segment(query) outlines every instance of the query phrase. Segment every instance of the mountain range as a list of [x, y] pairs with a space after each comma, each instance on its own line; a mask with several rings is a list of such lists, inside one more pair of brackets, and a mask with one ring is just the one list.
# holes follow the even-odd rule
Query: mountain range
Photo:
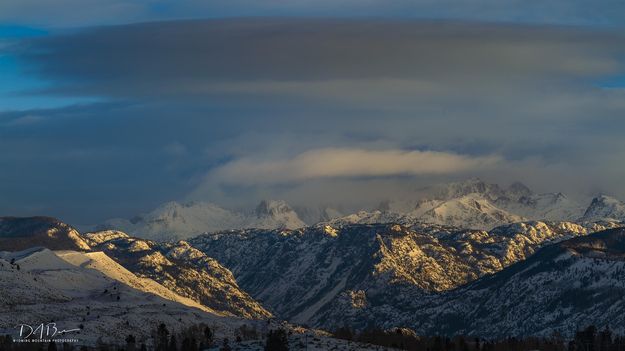
[[[70, 226], [50, 217], [32, 217], [26, 218], [0, 217], [0, 296], [0, 334], [18, 336], [20, 324], [36, 326], [43, 324], [43, 335], [47, 337], [48, 329], [68, 332], [56, 334], [56, 338], [79, 340], [77, 345], [122, 344], [129, 334], [134, 336], [139, 343], [149, 344], [159, 324], [163, 323], [174, 331], [197, 326], [201, 323], [210, 327], [218, 343], [240, 334], [241, 330], [253, 330], [263, 335], [272, 329], [281, 328], [289, 331], [289, 342], [295, 346], [306, 342], [311, 350], [347, 350], [356, 346], [363, 350], [379, 350], [379, 347], [331, 338], [328, 333], [299, 327], [277, 320], [270, 319], [271, 314], [240, 289], [228, 270], [183, 242], [163, 244], [129, 237], [125, 233], [109, 231], [80, 234]], [[250, 339], [238, 342], [236, 346], [251, 350], [264, 350], [264, 340]], [[23, 250], [14, 250], [20, 241], [26, 243], [39, 242], [43, 245]]]
[[174, 201], [163, 204], [149, 213], [135, 216], [130, 219], [117, 218], [108, 220], [101, 224], [94, 226], [87, 226], [86, 230], [102, 230], [111, 229], [123, 231], [136, 236], [158, 240], [182, 239], [203, 233], [221, 230], [239, 228], [261, 228], [268, 229], [281, 228], [294, 229], [307, 225], [299, 217], [297, 213], [285, 201], [261, 201], [254, 210], [244, 211], [229, 210], [208, 202], [191, 202], [182, 204]]
[[92, 340], [107, 330], [110, 338], [120, 338], [129, 330], [147, 341], [150, 333], [127, 326], [154, 326], [159, 320], [185, 327], [201, 321], [215, 327], [218, 335], [230, 335], [244, 323], [263, 330], [273, 326], [286, 328], [299, 335], [316, 335], [337, 347], [323, 332], [299, 327], [289, 323], [325, 330], [346, 326], [362, 330], [373, 325], [386, 329], [407, 328], [418, 334], [463, 334], [481, 336], [571, 335], [578, 328], [592, 323], [625, 332], [622, 303], [625, 254], [625, 203], [604, 195], [594, 198], [586, 209], [560, 193], [536, 194], [518, 182], [505, 188], [476, 179], [428, 188], [427, 195], [414, 200], [388, 201], [376, 208], [345, 215], [331, 208], [299, 210], [307, 219], [318, 217], [316, 223], [305, 223], [294, 208], [283, 201], [263, 201], [252, 210], [233, 211], [208, 203], [168, 204], [133, 220], [113, 220], [83, 232], [57, 219], [48, 217], [0, 217], [0, 308], [0, 333], [15, 324], [50, 319], [68, 326], [81, 325], [86, 339]]
[[[608, 303], [618, 303], [625, 243], [621, 222], [599, 222], [587, 223], [529, 221], [501, 226], [488, 231], [419, 223], [409, 226], [397, 224], [347, 224], [335, 228], [325, 223], [298, 229], [238, 230], [204, 234], [186, 241], [163, 242], [134, 238], [120, 231], [102, 231], [82, 234], [60, 221], [45, 217], [0, 219], [0, 228], [14, 230], [1, 232], [0, 250], [12, 250], [1, 252], [4, 285], [0, 285], [1, 302], [9, 313], [0, 314], [0, 329], [6, 330], [14, 321], [47, 318], [70, 325], [81, 323], [97, 335], [106, 326], [116, 330], [112, 337], [121, 335], [129, 323], [152, 326], [156, 319], [185, 326], [199, 320], [213, 325], [225, 335], [245, 322], [263, 328], [259, 321], [288, 322], [329, 330], [345, 325], [360, 329], [373, 325], [385, 328], [408, 328], [418, 333], [486, 335], [531, 335], [557, 331], [568, 335], [580, 324], [612, 325], [608, 317], [613, 315]], [[40, 247], [21, 251], [13, 250], [21, 239], [41, 242], [55, 250]], [[49, 314], [37, 312], [40, 305], [55, 305]], [[598, 295], [604, 302], [603, 291], [610, 298], [604, 303], [591, 303]], [[167, 318], [153, 318], [167, 313]], [[522, 314], [527, 319], [513, 319]]]
[[[335, 228], [324, 224], [297, 230], [246, 230], [207, 234], [191, 239], [189, 243], [219, 261], [231, 270], [242, 288], [280, 318], [321, 328], [332, 329], [347, 323], [353, 327], [364, 328], [370, 325], [398, 326], [394, 324], [404, 307], [428, 296], [446, 293], [483, 277], [505, 271], [506, 267], [525, 260], [543, 246], [619, 226], [618, 223], [588, 223], [584, 226], [568, 222], [526, 222], [498, 227], [490, 231], [460, 229], [441, 226], [420, 225], [409, 227], [396, 224], [352, 224]], [[378, 311], [397, 311], [390, 314], [382, 314]], [[345, 316], [358, 315], [351, 320]], [[413, 323], [400, 326], [413, 327]]]
[[148, 213], [135, 216], [130, 219], [112, 219], [98, 225], [84, 227], [88, 231], [110, 229], [123, 231], [135, 236], [156, 240], [172, 240], [189, 238], [204, 233], [234, 229], [295, 229], [323, 222], [336, 226], [348, 224], [397, 223], [411, 225], [419, 222], [477, 229], [488, 230], [501, 225], [531, 220], [554, 221], [576, 221], [625, 220], [625, 203], [605, 195], [601, 195], [593, 199], [587, 207], [560, 193], [535, 193], [522, 183], [516, 182], [507, 187], [485, 182], [479, 179], [470, 179], [466, 181], [436, 185], [415, 192], [413, 199], [384, 201], [378, 208], [357, 210], [349, 215], [331, 207], [312, 208], [300, 207], [295, 208], [281, 200], [267, 200], [260, 203], [254, 208], [239, 210], [227, 209], [211, 203], [201, 202], [178, 203], [168, 202]]
[[[489, 275], [446, 294], [431, 295], [417, 299], [407, 299], [401, 309], [395, 309], [396, 315], [391, 310], [373, 307], [374, 311], [362, 309], [351, 318], [367, 318], [372, 315], [380, 316], [391, 314], [394, 322], [410, 326], [420, 334], [450, 334], [487, 335], [494, 337], [529, 335], [549, 336], [556, 333], [570, 337], [573, 332], [591, 324], [609, 328], [618, 333], [625, 333], [625, 306], [622, 301], [625, 294], [625, 229], [617, 228], [586, 236], [578, 237], [542, 248], [530, 257], [496, 274]], [[337, 309], [330, 309], [332, 315], [337, 316], [341, 311]]]

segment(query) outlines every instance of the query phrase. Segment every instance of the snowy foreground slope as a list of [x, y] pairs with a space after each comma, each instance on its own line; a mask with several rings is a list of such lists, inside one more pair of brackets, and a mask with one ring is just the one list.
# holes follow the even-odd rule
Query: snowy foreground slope
[[[341, 326], [348, 320], [344, 318], [366, 307], [368, 312], [348, 321], [352, 326], [361, 328], [371, 324], [390, 326], [406, 326], [396, 323], [398, 315], [378, 313], [385, 310], [401, 311], [411, 300], [453, 289], [486, 275], [498, 272], [510, 265], [523, 260], [545, 245], [613, 227], [619, 224], [613, 223], [579, 225], [568, 222], [528, 222], [499, 227], [491, 231], [463, 230], [440, 226], [422, 226], [408, 227], [386, 224], [350, 225], [334, 228], [325, 224], [294, 231], [280, 230], [267, 231], [259, 230], [233, 231], [203, 235], [190, 240], [191, 244], [222, 263], [232, 271], [241, 287], [278, 317], [297, 322], [330, 329]], [[340, 306], [351, 306], [348, 310]]]
[[[173, 330], [178, 330], [204, 323], [214, 331], [217, 343], [224, 338], [233, 339], [237, 329], [244, 325], [264, 333], [269, 329], [284, 328], [292, 332], [289, 342], [292, 347], [308, 344], [308, 350], [351, 350], [355, 347], [360, 350], [381, 350], [385, 348], [347, 342], [328, 337], [326, 333], [299, 328], [283, 323], [227, 317], [187, 298], [178, 295], [150, 279], [138, 277], [116, 263], [101, 252], [53, 251], [43, 248], [35, 248], [19, 252], [0, 252], [0, 334], [19, 335], [18, 325], [25, 324], [34, 326], [53, 322], [56, 329], [70, 331], [61, 335], [56, 335], [56, 339], [73, 339], [79, 345], [94, 345], [100, 342], [108, 344], [124, 344], [127, 335], [133, 334], [139, 343], [151, 344], [151, 333], [163, 322]], [[248, 350], [264, 350], [263, 339], [255, 341], [247, 341], [237, 344], [237, 348]]]
[[116, 262], [138, 276], [151, 279], [182, 296], [183, 296], [222, 314], [247, 318], [266, 318], [271, 315], [246, 293], [240, 289], [231, 273], [217, 262], [182, 241], [176, 244], [161, 244], [154, 242], [130, 238], [124, 233], [111, 231], [82, 235], [69, 226], [57, 220], [45, 217], [18, 218], [4, 217], [0, 219], [0, 250], [8, 251], [25, 244], [31, 246], [35, 245], [58, 250], [103, 251]]
[[124, 233], [115, 231], [96, 232], [84, 234], [85, 240], [93, 250], [102, 251], [133, 272], [143, 277], [147, 277], [182, 295], [227, 315], [258, 319], [271, 317], [270, 313], [243, 291], [239, 287], [231, 272], [216, 261], [183, 241], [176, 243], [162, 243], [130, 237]]
[[106, 342], [123, 343], [123, 338], [129, 334], [136, 335], [140, 340], [149, 337], [149, 333], [161, 322], [171, 325], [188, 326], [202, 321], [214, 326], [224, 333], [241, 321], [223, 317], [218, 313], [175, 294], [152, 281], [137, 277], [102, 255], [68, 251], [57, 254], [47, 249], [42, 248], [26, 251], [0, 254], [0, 328], [5, 334], [16, 335], [15, 325], [23, 324], [34, 325], [54, 321], [62, 329], [82, 329], [66, 334], [67, 338], [75, 338], [90, 344], [101, 338]]
[[[0, 232], [0, 250], [15, 246], [20, 239], [30, 242], [38, 240], [53, 247], [67, 247], [72, 249], [52, 251], [41, 246], [19, 251], [0, 251], [0, 334], [18, 337], [21, 324], [34, 326], [51, 323], [59, 330], [70, 330], [66, 334], [56, 335], [56, 339], [75, 339], [79, 345], [93, 345], [100, 342], [111, 344], [124, 344], [126, 336], [133, 334], [138, 342], [150, 345], [153, 332], [160, 323], [165, 323], [173, 332], [203, 323], [213, 329], [218, 344], [224, 338], [234, 339], [238, 329], [244, 325], [260, 332], [260, 340], [241, 342], [237, 347], [248, 350], [262, 350], [264, 346], [263, 336], [269, 329], [284, 328], [290, 332], [289, 342], [293, 348], [307, 344], [308, 350], [347, 349], [379, 350], [384, 348], [352, 343], [332, 338], [324, 332], [297, 327], [277, 320], [267, 320], [270, 314], [238, 288], [230, 272], [213, 260], [182, 242], [175, 244], [163, 244], [131, 238], [120, 232], [103, 232], [80, 235], [72, 229], [59, 236], [60, 229], [70, 227], [56, 220], [38, 217], [34, 218], [0, 218], [1, 228], [38, 228], [20, 235], [13, 231]], [[99, 249], [115, 253], [113, 259]], [[74, 241], [78, 241], [82, 249], [78, 250]]]

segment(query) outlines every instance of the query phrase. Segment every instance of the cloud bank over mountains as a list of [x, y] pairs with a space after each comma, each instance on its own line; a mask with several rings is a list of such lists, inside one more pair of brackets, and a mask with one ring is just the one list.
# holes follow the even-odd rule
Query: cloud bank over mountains
[[[95, 99], [99, 102], [64, 107], [0, 112], [0, 163], [6, 171], [0, 174], [0, 190], [6, 196], [0, 210], [28, 214], [42, 211], [94, 220], [140, 212], [167, 200], [191, 198], [236, 204], [265, 197], [285, 198], [294, 204], [316, 200], [374, 201], [399, 194], [407, 187], [475, 176], [502, 183], [520, 179], [538, 190], [590, 194], [600, 191], [624, 197], [622, 160], [625, 154], [622, 138], [625, 99], [622, 79], [625, 37], [617, 31], [556, 26], [402, 20], [249, 18], [181, 21], [108, 26], [60, 32], [23, 40], [9, 52], [27, 68], [26, 75], [48, 82], [48, 88], [21, 93]], [[85, 210], [85, 202], [99, 204]], [[120, 204], [120, 198], [133, 198]]]
[[497, 156], [477, 157], [473, 158], [451, 153], [426, 151], [381, 150], [343, 149], [329, 148], [306, 151], [291, 159], [261, 161], [254, 159], [239, 159], [218, 168], [211, 174], [224, 183], [249, 185], [251, 184], [295, 182], [322, 178], [377, 177], [411, 175], [452, 174], [462, 171], [469, 171], [484, 167], [491, 167], [501, 160]]

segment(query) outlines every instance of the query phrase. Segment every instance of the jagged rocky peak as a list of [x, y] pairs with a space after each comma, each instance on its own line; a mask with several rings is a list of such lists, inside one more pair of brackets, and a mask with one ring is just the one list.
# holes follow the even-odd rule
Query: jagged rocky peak
[[515, 181], [506, 188], [494, 183], [489, 183], [484, 181], [479, 178], [472, 178], [465, 181], [454, 182], [446, 184], [442, 184], [432, 187], [430, 198], [441, 200], [446, 200], [463, 197], [472, 194], [479, 194], [490, 201], [494, 201], [506, 199], [514, 201], [518, 201], [524, 198], [530, 198], [536, 194], [526, 185], [519, 181]]
[[60, 221], [57, 218], [37, 216], [39, 217], [0, 217], [0, 250], [13, 251], [24, 250], [36, 246], [43, 246], [55, 250], [90, 250], [89, 246], [75, 229], [69, 225]]
[[270, 217], [277, 216], [289, 213], [295, 213], [292, 207], [283, 200], [262, 200], [257, 206], [255, 212], [258, 217], [264, 217], [268, 216]]
[[581, 220], [590, 221], [597, 221], [608, 220], [625, 221], [625, 202], [606, 195], [601, 195], [594, 198], [584, 214]]
[[487, 196], [492, 199], [496, 199], [503, 196], [505, 192], [499, 185], [487, 183], [478, 178], [472, 178], [465, 181], [448, 183], [433, 187], [432, 198], [441, 200], [445, 200], [462, 197], [471, 194], [479, 194]]
[[383, 200], [385, 201], [381, 201], [376, 208], [378, 210], [382, 212], [390, 212], [391, 210], [391, 205], [390, 200]]
[[344, 215], [340, 208], [336, 208], [332, 206], [324, 205], [320, 205], [318, 206], [297, 206], [293, 207], [299, 218], [307, 224], [312, 225], [322, 222], [328, 221], [337, 218], [343, 217]]
[[508, 194], [513, 196], [516, 199], [520, 199], [522, 198], [531, 196], [533, 193], [527, 186], [519, 181], [515, 181], [517, 182], [514, 182], [508, 187], [507, 192]]
[[250, 221], [248, 227], [269, 228], [276, 228], [295, 229], [305, 227], [306, 223], [300, 219], [300, 218], [293, 208], [283, 200], [262, 200], [255, 210], [256, 221]]
[[182, 203], [175, 201], [171, 201], [163, 204], [150, 213], [148, 217], [153, 220], [164, 219], [181, 219], [183, 220], [188, 217], [196, 217], [204, 215], [213, 215], [217, 214], [228, 213], [229, 211], [214, 204], [209, 202], [191, 201]]
[[128, 234], [120, 231], [114, 230], [104, 230], [102, 231], [94, 232], [90, 233], [86, 233], [82, 236], [92, 245], [98, 245], [105, 242], [120, 238], [129, 238]]
[[104, 224], [91, 227], [89, 231], [98, 231], [108, 229], [120, 230], [139, 237], [157, 240], [177, 240], [187, 238], [207, 232], [235, 229], [250, 228], [263, 228], [270, 229], [281, 228], [294, 229], [307, 225], [300, 218], [293, 208], [283, 201], [263, 201], [254, 209], [240, 211], [224, 208], [209, 202], [193, 202], [181, 203], [173, 201], [163, 204], [151, 212], [134, 217], [130, 220], [119, 218], [107, 220]]

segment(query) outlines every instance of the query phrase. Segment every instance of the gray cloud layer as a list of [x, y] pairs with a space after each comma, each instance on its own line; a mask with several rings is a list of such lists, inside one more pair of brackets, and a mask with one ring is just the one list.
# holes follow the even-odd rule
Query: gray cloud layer
[[[435, 180], [478, 175], [496, 181], [524, 180], [542, 190], [574, 192], [606, 191], [624, 197], [622, 161], [625, 155], [623, 142], [625, 98], [623, 89], [601, 87], [605, 81], [623, 73], [625, 38], [618, 33], [567, 27], [517, 26], [435, 22], [393, 21], [248, 19], [244, 20], [189, 21], [105, 27], [29, 41], [19, 59], [30, 64], [32, 73], [55, 84], [45, 93], [102, 97], [106, 103], [64, 109], [5, 113], [0, 115], [0, 163], [16, 171], [0, 173], [0, 184], [9, 195], [5, 203], [20, 202], [19, 195], [34, 183], [54, 184], [57, 190], [43, 191], [36, 200], [21, 202], [25, 212], [30, 202], [42, 203], [43, 208], [71, 208], [67, 203], [98, 203], [89, 216], [121, 215], [175, 197], [189, 197], [239, 203], [265, 197], [285, 197], [293, 202], [320, 201], [375, 201], [402, 193], [401, 189], [434, 180], [414, 165], [415, 159], [431, 153], [472, 163], [496, 155], [498, 162], [447, 170]], [[394, 154], [398, 160], [381, 171], [373, 164], [334, 169], [319, 176], [308, 161], [311, 154], [319, 166], [326, 157], [352, 159]], [[28, 174], [28, 185], [17, 174]], [[38, 171], [53, 173], [50, 180]], [[79, 172], [68, 177], [65, 170]]]
[[[622, 68], [617, 58], [622, 51], [623, 36], [611, 33], [570, 28], [487, 25], [433, 22], [330, 20], [270, 20], [250, 19], [153, 23], [94, 29], [75, 34], [41, 39], [34, 42], [37, 52], [24, 56], [39, 64], [45, 78], [75, 79], [80, 91], [110, 95], [161, 95], [217, 93], [221, 91], [270, 90], [292, 90], [294, 82], [332, 82], [386, 80], [393, 85], [403, 81], [423, 90], [434, 89], [448, 83], [507, 82], [511, 85], [534, 84], [540, 76], [547, 82], [554, 79], [567, 80], [611, 74]], [[318, 86], [305, 86], [298, 89], [314, 89]]]
[[618, 0], [591, 1], [587, 0], [470, 0], [367, 0], [292, 0], [288, 1], [276, 0], [231, 0], [227, 1], [213, 0], [179, 0], [175, 1], [153, 0], [5, 0], [0, 3], [0, 22], [61, 26], [109, 24], [116, 24], [140, 21], [210, 17], [275, 16], [315, 16], [370, 17], [374, 16], [416, 18], [463, 19], [486, 21], [502, 21], [563, 24], [623, 25], [625, 17], [625, 4]]

